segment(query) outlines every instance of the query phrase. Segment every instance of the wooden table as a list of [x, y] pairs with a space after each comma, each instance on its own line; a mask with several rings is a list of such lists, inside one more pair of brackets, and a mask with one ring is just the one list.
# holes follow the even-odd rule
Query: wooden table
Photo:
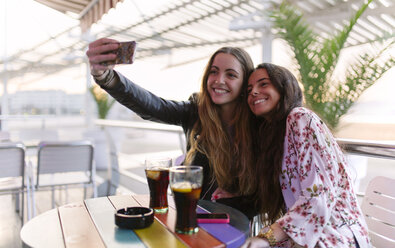
[[175, 233], [175, 223], [176, 213], [174, 202], [169, 196], [169, 211], [164, 214], [155, 214], [155, 221], [149, 228], [131, 230], [118, 228], [114, 221], [114, 214], [116, 209], [134, 206], [141, 206], [148, 207], [149, 201], [149, 195], [120, 195], [88, 199], [82, 202], [65, 205], [48, 211], [32, 219], [24, 225], [20, 233], [24, 247], [124, 247], [178, 247], [238, 247], [243, 244], [249, 232], [249, 222], [246, 216], [237, 210], [221, 204], [200, 200], [197, 212], [227, 212], [230, 216], [230, 224], [199, 224], [199, 231], [195, 234], [190, 235]]

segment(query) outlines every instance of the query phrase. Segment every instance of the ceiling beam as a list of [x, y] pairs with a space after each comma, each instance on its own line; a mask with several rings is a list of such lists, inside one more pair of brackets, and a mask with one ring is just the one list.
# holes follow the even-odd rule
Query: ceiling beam
[[79, 2], [81, 3], [71, 1], [61, 0], [34, 0], [36, 1], [47, 6], [57, 10], [63, 13], [65, 13], [68, 11], [70, 11], [78, 14], [84, 9], [85, 5], [85, 3], [83, 2]]

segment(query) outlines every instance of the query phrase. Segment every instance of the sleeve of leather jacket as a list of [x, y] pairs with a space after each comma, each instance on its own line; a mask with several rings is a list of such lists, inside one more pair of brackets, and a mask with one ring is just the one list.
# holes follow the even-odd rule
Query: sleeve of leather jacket
[[194, 120], [190, 119], [197, 115], [196, 104], [190, 101], [180, 101], [166, 100], [157, 96], [141, 87], [135, 84], [120, 73], [115, 71], [110, 71], [113, 75], [110, 74], [111, 82], [105, 82], [95, 79], [98, 84], [120, 103], [136, 113], [143, 119], [169, 124], [185, 126], [189, 122]]

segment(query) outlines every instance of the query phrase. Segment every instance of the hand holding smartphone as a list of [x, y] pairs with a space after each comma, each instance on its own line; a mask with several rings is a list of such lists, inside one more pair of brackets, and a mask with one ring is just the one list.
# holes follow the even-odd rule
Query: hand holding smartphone
[[197, 222], [200, 223], [229, 223], [229, 215], [226, 213], [197, 213]]
[[114, 61], [110, 61], [102, 62], [103, 65], [107, 65], [124, 64], [131, 64], [134, 62], [134, 58], [136, 47], [136, 42], [134, 41], [130, 41], [126, 42], [120, 42], [119, 47], [114, 53], [117, 55], [115, 60]]

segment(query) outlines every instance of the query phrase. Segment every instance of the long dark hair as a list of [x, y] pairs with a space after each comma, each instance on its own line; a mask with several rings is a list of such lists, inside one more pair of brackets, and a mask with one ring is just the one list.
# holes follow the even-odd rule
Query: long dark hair
[[252, 130], [254, 139], [253, 143], [254, 151], [254, 155], [256, 159], [255, 168], [255, 182], [257, 186], [256, 193], [256, 203], [261, 212], [267, 214], [268, 220], [273, 222], [282, 215], [284, 207], [284, 200], [282, 194], [280, 183], [280, 178], [282, 167], [282, 163], [284, 151], [284, 140], [286, 132], [286, 118], [293, 108], [301, 106], [303, 98], [302, 92], [297, 80], [293, 74], [286, 68], [269, 63], [262, 63], [257, 66], [255, 70], [265, 69], [267, 72], [272, 84], [277, 90], [280, 95], [280, 99], [275, 109], [265, 118], [254, 117]]
[[251, 186], [247, 177], [235, 184], [237, 176], [245, 167], [251, 170], [252, 158], [251, 154], [252, 148], [252, 142], [249, 130], [249, 123], [250, 115], [245, 94], [241, 94], [234, 110], [234, 116], [231, 124], [234, 128], [234, 136], [232, 141], [228, 136], [226, 129], [220, 118], [220, 107], [213, 103], [207, 89], [207, 82], [212, 65], [215, 58], [219, 53], [231, 54], [240, 62], [243, 72], [243, 79], [242, 92], [246, 92], [248, 78], [254, 67], [250, 56], [244, 49], [236, 47], [222, 47], [213, 54], [207, 63], [202, 80], [200, 92], [198, 96], [198, 108], [199, 118], [192, 130], [189, 139], [191, 147], [187, 154], [186, 161], [188, 164], [192, 161], [196, 153], [199, 152], [206, 155], [209, 160], [211, 168], [214, 173], [218, 186], [233, 193], [243, 193], [248, 192]]

